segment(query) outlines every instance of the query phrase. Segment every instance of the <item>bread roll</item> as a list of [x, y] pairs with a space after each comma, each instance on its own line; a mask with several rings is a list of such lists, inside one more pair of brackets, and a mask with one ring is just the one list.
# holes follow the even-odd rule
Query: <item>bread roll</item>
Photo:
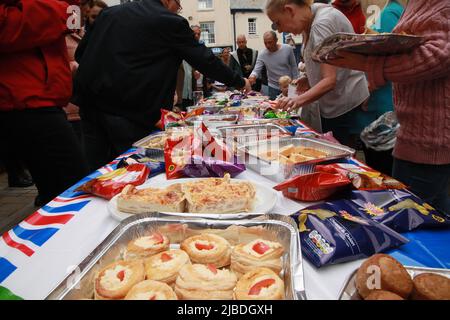
[[372, 291], [379, 290], [389, 291], [398, 295], [405, 299], [407, 299], [413, 288], [413, 282], [405, 267], [396, 260], [390, 256], [385, 254], [376, 254], [364, 262], [359, 269], [357, 273], [356, 284], [357, 289], [362, 298], [366, 299]]
[[375, 290], [370, 293], [365, 300], [404, 300], [403, 298], [398, 295], [394, 293], [382, 290]]
[[450, 279], [446, 277], [436, 274], [428, 273], [424, 273], [415, 277], [413, 281], [414, 286], [413, 291], [411, 297], [414, 300], [450, 300]]

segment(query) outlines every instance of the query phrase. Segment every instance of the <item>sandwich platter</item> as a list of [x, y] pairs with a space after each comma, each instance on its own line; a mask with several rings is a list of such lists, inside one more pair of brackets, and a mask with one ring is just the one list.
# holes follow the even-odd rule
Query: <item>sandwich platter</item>
[[[191, 217], [198, 217], [220, 219], [238, 219], [247, 218], [250, 216], [255, 216], [268, 213], [273, 209], [276, 204], [278, 197], [278, 193], [269, 187], [254, 182], [250, 182], [253, 184], [255, 191], [255, 198], [253, 206], [253, 209], [247, 212], [227, 213], [197, 213], [175, 212], [160, 212], [164, 214]], [[193, 179], [182, 179], [172, 180], [156, 183], [152, 182], [148, 182], [136, 188], [138, 190], [149, 188], [165, 188], [175, 184], [182, 183], [193, 182], [205, 179], [206, 178], [195, 178]], [[136, 214], [123, 212], [118, 209], [118, 200], [119, 194], [111, 199], [108, 204], [108, 210], [114, 219], [121, 221], [129, 217], [138, 215]], [[235, 179], [231, 179], [230, 183], [244, 182], [244, 180]]]

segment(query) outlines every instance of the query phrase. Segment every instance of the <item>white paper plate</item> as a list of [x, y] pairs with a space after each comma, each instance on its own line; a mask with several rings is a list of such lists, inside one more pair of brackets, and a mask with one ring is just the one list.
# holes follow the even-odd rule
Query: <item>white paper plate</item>
[[[218, 219], [239, 219], [251, 215], [259, 215], [269, 213], [275, 207], [277, 200], [277, 192], [269, 187], [264, 186], [257, 183], [252, 182], [255, 188], [256, 194], [256, 199], [253, 210], [250, 212], [246, 212], [225, 214], [203, 213], [185, 213], [163, 212], [162, 213], [173, 215], [191, 217], [202, 217]], [[117, 197], [120, 195], [117, 195], [111, 199], [108, 204], [108, 210], [114, 219], [121, 221], [136, 214], [125, 213], [117, 209]], [[151, 187], [156, 188], [164, 188], [176, 183], [192, 182], [198, 180], [205, 179], [203, 178], [199, 179], [180, 179], [161, 182], [156, 183], [151, 181], [137, 187], [137, 189], [143, 189]], [[245, 180], [231, 179], [232, 184], [234, 182], [244, 181]]]

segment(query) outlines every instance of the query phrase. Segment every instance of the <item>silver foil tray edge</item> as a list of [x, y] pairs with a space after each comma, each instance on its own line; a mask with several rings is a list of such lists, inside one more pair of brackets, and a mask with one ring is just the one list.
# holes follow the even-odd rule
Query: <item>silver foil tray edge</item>
[[[202, 232], [206, 230], [227, 231], [231, 226], [254, 227], [258, 229], [252, 229], [274, 237], [285, 245], [289, 242], [289, 248], [283, 257], [283, 276], [285, 280], [287, 297], [294, 300], [305, 299], [306, 295], [304, 291], [303, 268], [298, 231], [295, 222], [290, 218], [277, 215], [270, 215], [260, 216], [256, 219], [242, 220], [225, 220], [215, 221], [203, 218], [191, 218], [162, 215], [158, 217], [154, 214], [134, 216], [125, 220], [80, 263], [74, 272], [70, 274], [54, 288], [47, 298], [56, 300], [69, 299], [91, 299], [92, 293], [93, 279], [100, 268], [105, 265], [121, 258], [123, 254], [123, 248], [130, 240], [155, 228], [174, 224], [179, 225], [190, 225], [184, 230], [190, 234], [194, 232]], [[238, 237], [242, 236], [239, 230], [250, 230], [244, 233], [245, 238], [254, 234], [251, 230], [237, 227]], [[179, 237], [178, 230], [175, 237]], [[140, 230], [141, 226], [146, 231]]]

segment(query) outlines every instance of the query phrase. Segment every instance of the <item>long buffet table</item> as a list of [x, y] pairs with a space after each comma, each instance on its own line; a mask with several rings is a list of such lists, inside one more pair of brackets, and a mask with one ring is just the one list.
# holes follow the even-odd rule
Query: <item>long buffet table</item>
[[[133, 149], [87, 177], [3, 235], [0, 241], [0, 284], [25, 299], [44, 299], [115, 229], [120, 223], [109, 214], [107, 207], [108, 201], [74, 191], [76, 187], [90, 179], [113, 170], [119, 159], [134, 152]], [[450, 241], [450, 230], [442, 231], [417, 231], [406, 235], [412, 242], [391, 253], [403, 264], [410, 265], [443, 268], [450, 268], [450, 251], [447, 246]], [[341, 289], [347, 279], [362, 261], [356, 261], [317, 269], [303, 259], [304, 279], [307, 299], [337, 299]], [[290, 215], [310, 204], [287, 200], [279, 191], [277, 202], [271, 213]], [[240, 174], [237, 178], [256, 182], [272, 188], [276, 183], [261, 176], [255, 172], [248, 170]], [[149, 181], [156, 186], [166, 180], [165, 173], [152, 177]]]

